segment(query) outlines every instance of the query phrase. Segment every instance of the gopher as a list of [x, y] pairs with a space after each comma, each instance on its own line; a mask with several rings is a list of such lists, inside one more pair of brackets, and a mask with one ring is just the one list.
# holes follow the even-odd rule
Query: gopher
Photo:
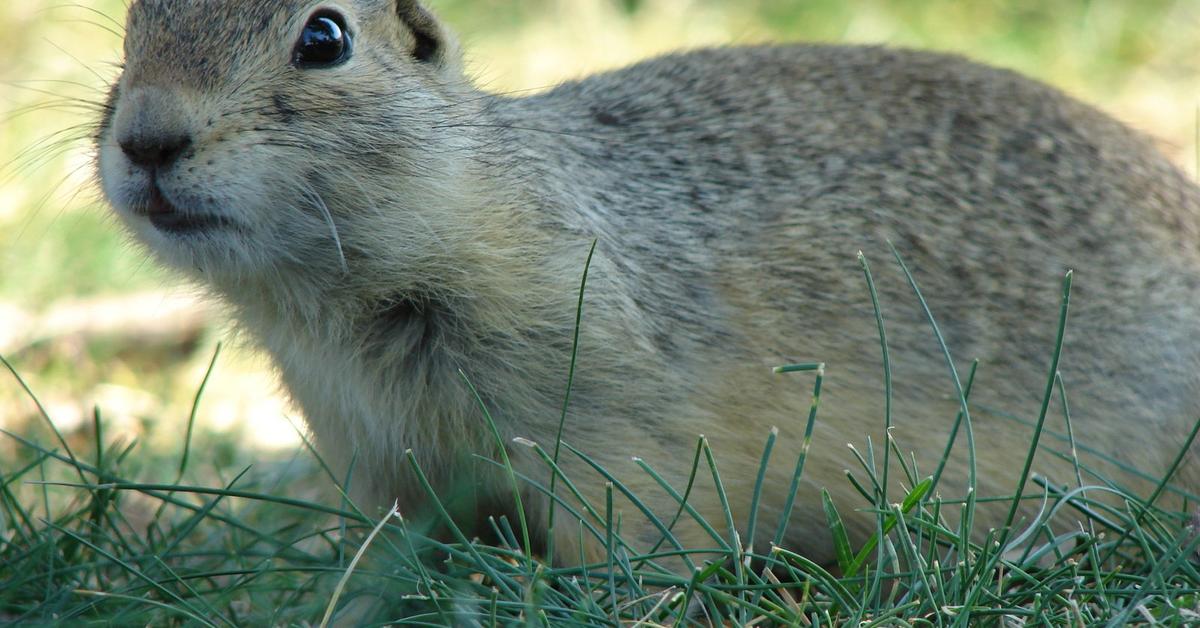
[[[822, 564], [835, 557], [818, 490], [830, 490], [854, 539], [870, 534], [874, 520], [843, 473], [858, 466], [845, 444], [885, 443], [883, 366], [874, 309], [856, 253], [861, 250], [874, 264], [895, 383], [892, 436], [928, 473], [940, 458], [961, 403], [936, 336], [888, 245], [893, 244], [917, 280], [964, 381], [969, 359], [981, 361], [970, 398], [981, 496], [1013, 494], [1043, 397], [1055, 344], [1064, 271], [1075, 269], [1068, 335], [1060, 365], [1084, 465], [1143, 495], [1165, 473], [1200, 413], [1200, 190], [1138, 133], [1047, 85], [954, 56], [867, 46], [783, 45], [719, 48], [672, 54], [520, 98], [483, 92], [464, 77], [454, 39], [416, 0], [136, 0], [129, 8], [122, 68], [95, 133], [98, 179], [116, 214], [150, 253], [228, 303], [239, 327], [272, 358], [324, 458], [348, 479], [352, 499], [369, 513], [397, 502], [405, 515], [429, 511], [429, 498], [405, 457], [410, 454], [462, 527], [516, 508], [510, 477], [487, 460], [511, 459], [535, 542], [553, 541], [559, 563], [599, 559], [603, 535], [582, 534], [575, 514], [603, 525], [606, 480], [587, 460], [614, 476], [623, 537], [634, 547], [652, 547], [663, 534], [619, 489], [624, 486], [658, 517], [668, 522], [680, 503], [637, 465], [643, 459], [682, 494], [700, 434], [715, 453], [735, 525], [746, 526], [766, 435], [779, 429], [756, 516], [772, 531], [783, 515], [812, 395], [811, 377], [775, 374], [771, 367], [792, 362], [826, 363], [818, 416], [784, 544]], [[601, 516], [599, 523], [559, 484], [558, 524], [549, 529], [549, 467], [528, 443], [556, 449], [575, 347], [574, 374], [561, 432], [560, 467]], [[1075, 482], [1064, 442], [1047, 433], [1032, 470], [1058, 485]], [[703, 469], [688, 502], [719, 529], [725, 520], [720, 496]], [[937, 489], [949, 500], [966, 491], [966, 447], [958, 443]], [[713, 547], [715, 541], [685, 516], [672, 532], [688, 547]], [[1200, 478], [1193, 449], [1174, 478], [1180, 491], [1196, 492]], [[975, 517], [983, 527], [1002, 525], [1009, 504], [985, 503]], [[594, 241], [576, 341], [576, 314], [585, 262]], [[1055, 403], [1046, 429], [1065, 432]]]

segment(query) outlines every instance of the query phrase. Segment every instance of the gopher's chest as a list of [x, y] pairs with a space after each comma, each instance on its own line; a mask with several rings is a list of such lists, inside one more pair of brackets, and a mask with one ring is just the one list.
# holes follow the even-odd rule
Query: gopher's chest
[[336, 347], [310, 344], [300, 340], [269, 347], [290, 396], [301, 409], [319, 452], [327, 464], [344, 478], [350, 477], [351, 495], [373, 508], [398, 497], [406, 502], [422, 498], [408, 474], [406, 452], [411, 450], [432, 481], [450, 474], [449, 461], [471, 456], [471, 441], [462, 431], [457, 388], [436, 380], [418, 368], [376, 364], [363, 355]]

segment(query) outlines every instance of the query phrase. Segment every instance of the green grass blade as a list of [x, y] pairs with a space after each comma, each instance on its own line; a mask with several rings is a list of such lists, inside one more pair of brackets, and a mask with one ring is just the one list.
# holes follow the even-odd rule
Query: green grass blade
[[414, 475], [431, 503], [453, 536], [472, 558], [475, 566], [489, 577], [495, 585], [501, 588], [506, 596], [510, 598], [519, 597], [507, 578], [501, 577], [490, 561], [485, 560], [479, 552], [478, 548], [468, 539], [448, 512], [417, 462], [415, 455], [411, 449], [405, 451], [405, 456]]
[[70, 460], [72, 465], [82, 481], [86, 482], [82, 468], [66, 440], [49, 415], [46, 409], [27, 383], [20, 375], [15, 368], [4, 356], [0, 354], [0, 362], [15, 379], [26, 395], [34, 403], [39, 415], [50, 429]]
[[[459, 373], [477, 403], [487, 425], [493, 436], [503, 466], [508, 476], [512, 491], [521, 531], [527, 569], [531, 574], [534, 568], [532, 555], [533, 549], [520, 488], [508, 452], [507, 447], [491, 414], [477, 390], [464, 371], [460, 369]], [[551, 504], [550, 511], [555, 510]], [[551, 478], [553, 483], [553, 474]]]
[[779, 432], [776, 427], [772, 427], [769, 433], [764, 447], [755, 481], [749, 508], [749, 519], [747, 524], [746, 545], [749, 550], [753, 550], [757, 528], [757, 519], [760, 506], [761, 496], [770, 457]]
[[[968, 487], [973, 488], [977, 486], [974, 435], [966, 393], [958, 375], [958, 371], [940, 328], [914, 278], [894, 244], [889, 241], [888, 245], [915, 295], [934, 334], [952, 379], [960, 407], [959, 412], [966, 431], [968, 451]], [[933, 489], [936, 489], [948, 454], [943, 457], [938, 470], [934, 475]], [[958, 420], [951, 432], [946, 448], [948, 452], [952, 447], [957, 434]]]
[[[875, 549], [879, 539], [888, 535], [898, 522], [894, 514], [889, 512], [883, 519], [883, 525], [880, 533], [868, 538], [864, 545], [849, 563], [843, 567], [843, 575], [848, 578], [855, 576], [865, 563], [870, 552]], [[905, 514], [911, 513], [922, 501], [932, 488], [932, 476], [923, 480], [909, 491], [900, 505], [900, 511]], [[823, 494], [823, 498], [828, 496]]]
[[830, 530], [836, 557], [839, 568], [845, 573], [849, 571], [853, 562], [852, 552], [850, 548], [850, 543], [842, 519], [827, 490], [822, 487], [821, 492], [822, 504], [828, 526]]
[[208, 365], [205, 371], [200, 384], [196, 391], [188, 418], [180, 463], [175, 483], [180, 482], [185, 474], [188, 464], [195, 422], [201, 400], [207, 387], [223, 346], [218, 342]]
[[811, 444], [817, 411], [819, 407], [821, 386], [824, 375], [824, 364], [818, 364], [811, 369], [806, 364], [804, 369], [791, 367], [778, 367], [774, 370], [779, 373], [794, 372], [798, 370], [815, 370], [816, 374], [810, 408], [800, 453], [798, 457], [778, 526], [772, 545], [777, 547], [782, 545], [794, 506], [795, 497], [798, 491], [805, 463]]
[[[584, 266], [579, 289], [572, 340], [572, 344], [567, 383], [562, 406], [559, 424], [556, 435], [553, 456], [553, 462], [557, 465], [559, 459], [563, 432], [566, 420], [575, 373], [578, 353], [584, 298], [589, 271], [598, 240], [593, 238]], [[553, 535], [548, 535], [546, 542], [547, 561], [552, 563], [554, 550], [553, 541]], [[555, 507], [550, 507], [547, 514], [548, 522], [548, 529], [553, 530]], [[552, 475], [549, 486], [551, 495], [555, 495], [557, 475]]]
[[1054, 390], [1064, 339], [1070, 300], [1070, 295], [1073, 271], [1067, 271], [1063, 279], [1060, 312], [1057, 333], [1046, 385], [1037, 422], [1019, 479], [1011, 506], [1005, 519], [1004, 527], [1001, 532], [1001, 546], [1007, 537], [1020, 506], [1021, 498], [1025, 484], [1028, 480], [1034, 457], [1036, 453]]

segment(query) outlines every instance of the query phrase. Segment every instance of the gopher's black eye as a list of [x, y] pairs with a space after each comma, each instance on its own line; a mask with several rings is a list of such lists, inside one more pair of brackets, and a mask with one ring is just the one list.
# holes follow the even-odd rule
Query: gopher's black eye
[[313, 68], [326, 67], [338, 64], [350, 57], [350, 36], [345, 27], [344, 19], [339, 14], [329, 11], [321, 11], [309, 18], [295, 47], [293, 55], [293, 64], [301, 68]]

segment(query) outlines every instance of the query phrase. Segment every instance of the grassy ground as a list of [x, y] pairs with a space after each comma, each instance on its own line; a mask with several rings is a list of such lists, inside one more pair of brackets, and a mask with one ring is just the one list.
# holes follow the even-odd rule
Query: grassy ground
[[[852, 478], [862, 501], [837, 504], [824, 495], [825, 516], [837, 551], [837, 568], [818, 565], [777, 545], [785, 531], [756, 530], [752, 522], [742, 540], [727, 509], [723, 521], [704, 521], [685, 504], [694, 483], [709, 483], [724, 496], [718, 463], [702, 436], [696, 445], [694, 467], [686, 487], [667, 485], [647, 462], [642, 469], [679, 499], [673, 519], [655, 519], [664, 540], [646, 554], [624, 543], [613, 495], [634, 496], [599, 466], [595, 471], [610, 481], [606, 503], [588, 503], [561, 474], [559, 489], [538, 487], [580, 518], [550, 525], [578, 525], [580, 535], [595, 535], [608, 551], [603, 562], [557, 569], [530, 551], [526, 521], [492, 520], [499, 544], [489, 545], [464, 537], [447, 517], [415, 522], [390, 513], [375, 522], [344, 500], [339, 504], [314, 496], [312, 476], [324, 463], [239, 466], [190, 434], [167, 455], [105, 438], [103, 414], [96, 411], [90, 449], [73, 449], [57, 430], [46, 445], [27, 435], [7, 434], [17, 447], [0, 486], [0, 620], [16, 623], [272, 625], [345, 622], [411, 625], [872, 625], [1018, 625], [1063, 626], [1147, 624], [1182, 625], [1200, 623], [1200, 577], [1195, 560], [1200, 541], [1186, 513], [1160, 507], [1171, 474], [1146, 499], [1127, 493], [1102, 477], [1085, 485], [1078, 458], [1076, 483], [1057, 487], [1031, 477], [1039, 490], [1002, 498], [1040, 500], [1043, 509], [1034, 520], [1015, 519], [984, 534], [974, 523], [975, 492], [962, 502], [944, 500], [937, 495], [938, 472], [924, 476], [906, 456], [903, 443], [867, 443]], [[1069, 407], [1057, 370], [1069, 308], [1070, 274], [1064, 279], [1059, 329], [1030, 453], [1012, 457], [1027, 473], [1052, 402], [1059, 405], [1075, 452]], [[847, 507], [877, 513], [876, 534], [862, 546], [851, 545], [840, 520]], [[780, 365], [778, 374], [812, 380], [813, 398], [807, 430], [819, 419], [823, 364]], [[682, 517], [694, 517], [712, 536], [702, 547], [681, 545], [671, 531]], [[896, 503], [884, 500], [888, 474], [902, 474], [909, 489]], [[891, 395], [884, 320], [876, 302], [887, 395]], [[1059, 511], [1081, 523], [1065, 532], [1049, 525]], [[515, 488], [523, 480], [505, 461], [484, 461], [511, 478]], [[1200, 429], [1200, 421], [1174, 458], [1173, 473]], [[189, 483], [199, 465], [217, 477], [198, 485]], [[971, 432], [970, 415], [960, 411], [953, 432]], [[432, 526], [449, 527], [448, 542], [425, 535]], [[973, 366], [960, 395], [965, 409], [974, 379]], [[664, 563], [681, 558], [692, 568], [682, 575]], [[775, 438], [769, 433], [761, 462], [765, 471]], [[869, 267], [863, 259], [865, 289], [875, 295]], [[806, 449], [796, 462], [795, 483], [803, 476]], [[1104, 492], [1119, 495], [1122, 507], [1096, 497]], [[551, 454], [535, 446], [551, 470], [558, 469]], [[565, 455], [586, 456], [564, 443]]]
[[[219, 314], [193, 332], [154, 339], [127, 333], [24, 335], [65, 303], [89, 316], [91, 301], [172, 290], [174, 282], [130, 248], [89, 185], [87, 133], [92, 109], [119, 56], [122, 0], [82, 0], [79, 6], [36, 0], [0, 4], [4, 45], [0, 47], [0, 350], [34, 391], [38, 401], [11, 377], [0, 389], [0, 500], [0, 623], [8, 620], [139, 623], [288, 623], [320, 620], [358, 545], [352, 539], [376, 525], [339, 504], [331, 481], [288, 423], [295, 416], [271, 390], [271, 376], [253, 356], [231, 346], [209, 380], [206, 374], [221, 327]], [[679, 580], [614, 542], [612, 561], [586, 573], [551, 570], [507, 549], [443, 544], [420, 538], [398, 520], [386, 525], [343, 595], [406, 591], [414, 597], [382, 604], [393, 619], [408, 613], [438, 624], [452, 618], [549, 621], [674, 623], [690, 605], [695, 619], [719, 614], [739, 623], [757, 617], [827, 624], [860, 619], [951, 624], [970, 618], [1011, 616], [1011, 621], [1071, 625], [1114, 619], [1193, 620], [1199, 579], [1186, 554], [1180, 516], [1134, 500], [1122, 513], [1096, 509], [1092, 527], [1038, 555], [1001, 557], [994, 545], [971, 545], [939, 515], [962, 506], [915, 494], [901, 517], [876, 499], [864, 470], [864, 500], [830, 509], [879, 508], [888, 540], [852, 551], [870, 557], [871, 565], [839, 579], [782, 552], [746, 563], [721, 522], [712, 522], [715, 546], [725, 546], [730, 559], [692, 580]], [[1194, 168], [1196, 104], [1200, 86], [1200, 4], [1187, 0], [1021, 2], [713, 0], [441, 0], [433, 3], [461, 35], [471, 72], [491, 90], [530, 89], [684, 46], [786, 40], [878, 42], [957, 51], [1046, 79], [1157, 135], [1181, 166]], [[697, 481], [712, 481], [702, 455]], [[604, 523], [604, 504], [595, 504], [596, 523]], [[1076, 495], [1068, 507], [1078, 510], [1088, 497]], [[195, 391], [205, 378], [209, 383], [199, 404]]]

